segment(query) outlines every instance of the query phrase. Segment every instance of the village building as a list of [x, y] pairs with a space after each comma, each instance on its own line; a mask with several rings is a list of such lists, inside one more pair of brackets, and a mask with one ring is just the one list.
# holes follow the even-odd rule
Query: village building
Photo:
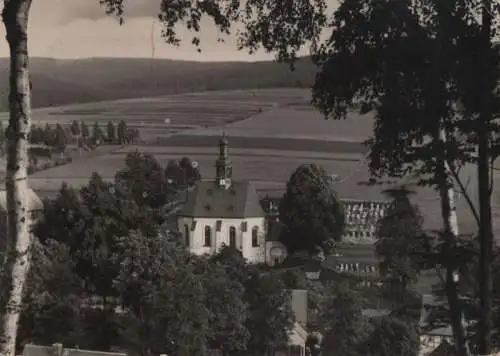
[[232, 179], [232, 166], [228, 153], [228, 140], [224, 135], [219, 141], [219, 155], [216, 161], [216, 175], [215, 180], [204, 181], [198, 182], [193, 191], [188, 194], [187, 200], [177, 217], [178, 230], [182, 233], [186, 245], [191, 253], [198, 255], [211, 255], [217, 253], [223, 245], [232, 246], [239, 250], [248, 263], [264, 263], [266, 259], [266, 234], [265, 228], [266, 217], [256, 190], [250, 181]]
[[434, 326], [434, 320], [439, 316], [432, 312], [435, 310], [446, 309], [446, 301], [431, 294], [424, 294], [422, 297], [422, 301], [419, 324], [420, 338], [420, 347], [419, 356], [444, 355], [447, 353], [441, 353], [448, 349], [447, 345], [453, 345], [453, 333], [450, 325], [442, 326]]
[[289, 336], [287, 346], [273, 351], [273, 356], [306, 356], [306, 345], [308, 337], [307, 327], [308, 319], [307, 307], [308, 301], [308, 291], [301, 289], [291, 289], [291, 307], [295, 320], [293, 327], [289, 332]]
[[128, 356], [124, 353], [112, 352], [105, 352], [99, 351], [87, 350], [76, 348], [68, 348], [64, 347], [62, 343], [55, 343], [50, 346], [45, 346], [33, 344], [25, 344], [23, 351], [22, 356]]

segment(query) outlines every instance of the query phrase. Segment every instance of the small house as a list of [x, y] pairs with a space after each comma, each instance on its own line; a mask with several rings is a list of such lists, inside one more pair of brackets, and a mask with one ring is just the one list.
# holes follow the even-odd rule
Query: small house
[[124, 353], [110, 352], [106, 352], [89, 350], [85, 350], [77, 348], [66, 348], [60, 343], [56, 343], [50, 346], [44, 346], [32, 344], [25, 344], [23, 351], [22, 356], [128, 356]]

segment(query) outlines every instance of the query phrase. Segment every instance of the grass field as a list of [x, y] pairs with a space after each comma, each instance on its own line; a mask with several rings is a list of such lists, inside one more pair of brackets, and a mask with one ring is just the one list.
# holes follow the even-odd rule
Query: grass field
[[[315, 157], [310, 155], [287, 156], [285, 152], [276, 152], [253, 150], [247, 152], [236, 152], [232, 156], [234, 177], [238, 179], [247, 179], [256, 181], [285, 182], [296, 167], [301, 164], [306, 164], [312, 161], [322, 165], [329, 172], [343, 175], [347, 175], [358, 160], [354, 157], [347, 158], [339, 157], [337, 159], [324, 157]], [[35, 189], [50, 190], [59, 186], [58, 182], [62, 180], [74, 180], [89, 177], [94, 170], [106, 178], [113, 178], [116, 172], [124, 166], [125, 150], [114, 152], [87, 161], [85, 160], [34, 174], [30, 178], [30, 184]], [[170, 159], [179, 159], [187, 155], [198, 162], [203, 178], [213, 178], [215, 174], [215, 152], [204, 153], [198, 152], [184, 152], [160, 153], [155, 151], [154, 155], [164, 167]], [[38, 186], [39, 179], [49, 181], [48, 185]]]
[[[361, 142], [369, 138], [372, 132], [373, 124], [372, 118], [367, 115], [350, 114], [346, 120], [325, 120], [323, 116], [317, 112], [313, 111], [311, 107], [307, 110], [297, 110], [287, 107], [278, 107], [252, 116], [246, 120], [238, 121], [225, 126], [226, 131], [229, 136], [246, 137], [258, 138], [263, 140], [271, 138], [284, 138], [300, 140], [335, 141], [340, 141]], [[201, 128], [189, 131], [189, 135], [219, 135], [218, 128], [213, 127], [211, 128]]]

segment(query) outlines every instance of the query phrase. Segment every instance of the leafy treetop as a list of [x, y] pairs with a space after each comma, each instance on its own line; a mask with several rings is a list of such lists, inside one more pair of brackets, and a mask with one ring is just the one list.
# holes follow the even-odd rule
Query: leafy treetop
[[292, 174], [287, 184], [287, 188], [279, 208], [280, 212], [280, 221], [283, 225], [281, 240], [290, 251], [305, 250], [313, 253], [317, 247], [325, 249], [331, 245], [331, 239], [339, 241], [342, 235], [345, 223], [344, 209], [333, 188], [332, 181], [323, 168], [314, 164], [299, 166]]

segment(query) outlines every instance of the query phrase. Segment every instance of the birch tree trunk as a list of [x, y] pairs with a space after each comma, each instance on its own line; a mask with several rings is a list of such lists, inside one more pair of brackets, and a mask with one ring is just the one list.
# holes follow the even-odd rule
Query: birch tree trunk
[[[469, 355], [469, 351], [466, 342], [465, 328], [463, 324], [463, 310], [458, 294], [458, 283], [459, 279], [457, 258], [455, 249], [459, 233], [458, 219], [455, 202], [455, 194], [451, 177], [451, 168], [445, 157], [444, 149], [438, 160], [437, 174], [439, 181], [439, 191], [441, 203], [441, 210], [443, 221], [445, 244], [444, 258], [446, 262], [444, 267], [446, 271], [444, 287], [448, 302], [450, 311], [450, 319], [454, 340], [456, 352], [458, 356], [465, 356]], [[447, 135], [445, 129], [441, 128], [439, 132], [439, 140], [444, 148], [447, 140]]]
[[7, 36], [10, 52], [10, 68], [9, 123], [7, 131], [7, 169], [6, 180], [7, 202], [7, 251], [8, 255], [2, 271], [2, 292], [0, 342], [0, 356], [15, 356], [16, 337], [24, 287], [30, 264], [31, 242], [31, 236], [29, 228], [31, 218], [30, 213], [30, 203], [28, 199], [27, 188], [28, 136], [31, 118], [30, 85], [28, 69], [28, 55], [27, 38], [28, 16], [32, 0], [4, 0], [4, 6], [2, 14]]

